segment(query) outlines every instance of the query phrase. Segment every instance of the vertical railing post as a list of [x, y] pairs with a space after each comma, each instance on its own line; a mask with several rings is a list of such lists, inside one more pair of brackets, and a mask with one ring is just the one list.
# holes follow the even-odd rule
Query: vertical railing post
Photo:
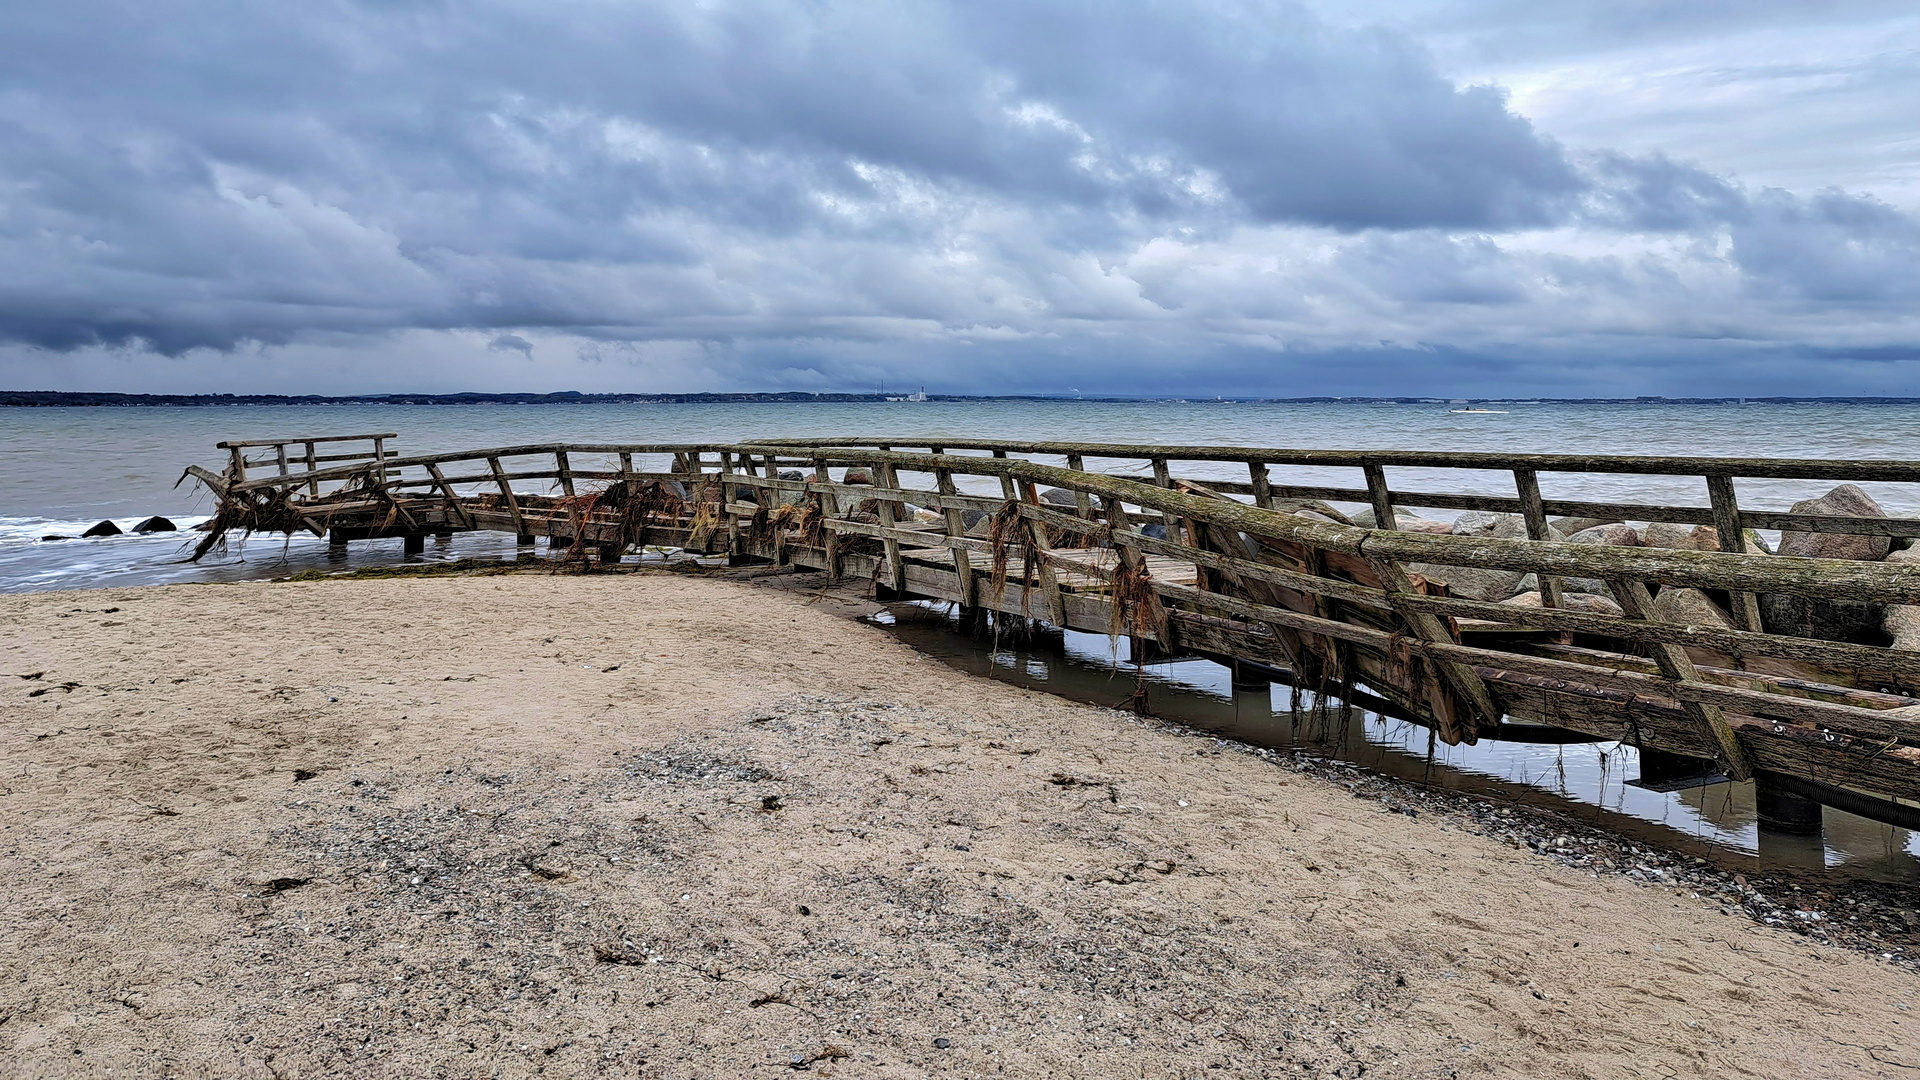
[[[1171, 481], [1169, 464], [1166, 457], [1153, 457], [1151, 463], [1155, 485], [1163, 489], [1171, 489]], [[1164, 525], [1170, 530], [1176, 525], [1175, 517], [1171, 512], [1161, 511], [1160, 516]]]
[[[1551, 540], [1551, 531], [1544, 509], [1544, 504], [1535, 470], [1517, 467], [1513, 472], [1529, 539], [1536, 541]], [[1560, 576], [1540, 574], [1538, 578], [1542, 605], [1548, 608], [1561, 607], [1563, 585]]]
[[[315, 443], [307, 440], [304, 444], [306, 470], [310, 474], [316, 470], [316, 462]], [[309, 480], [307, 485], [309, 496], [317, 496], [319, 493], [317, 481]]]
[[[1050, 560], [1052, 551], [1047, 525], [1040, 521], [1031, 521], [1030, 532], [1035, 549], [1034, 560], [1038, 568], [1040, 587], [1047, 605], [1049, 621], [1062, 629], [1066, 629], [1067, 619], [1064, 597], [1059, 586], [1055, 567]], [[1026, 502], [1037, 507], [1040, 503], [1036, 486], [1031, 480], [1024, 483]]]
[[1397, 529], [1391, 494], [1384, 476], [1383, 466], [1370, 463], [1362, 465], [1370, 500], [1375, 517], [1376, 528], [1388, 530]]
[[386, 455], [384, 448], [384, 438], [376, 436], [373, 440], [373, 455], [375, 462], [378, 467], [375, 474], [383, 486], [389, 476], [385, 467]]
[[575, 496], [574, 482], [568, 452], [562, 448], [554, 451], [559, 484], [565, 496], [571, 498]]
[[[1076, 511], [1079, 517], [1086, 520], [1091, 520], [1093, 516], [1091, 496], [1083, 490], [1075, 490]], [[1067, 455], [1067, 465], [1070, 470], [1085, 472], [1084, 457], [1076, 453]]]
[[[963, 607], [972, 608], [977, 606], [973, 571], [971, 566], [970, 553], [963, 547], [951, 543], [949, 547], [955, 566]], [[964, 538], [966, 534], [963, 511], [956, 507], [948, 506], [943, 508], [947, 534], [951, 538]], [[941, 468], [935, 471], [938, 492], [944, 496], [958, 495], [951, 469]]]
[[[1745, 553], [1745, 535], [1739, 506], [1731, 475], [1710, 473], [1706, 477], [1720, 550], [1727, 553]], [[1736, 592], [1731, 594], [1733, 619], [1738, 629], [1759, 633], [1766, 632], [1756, 596], [1752, 593]]]
[[[893, 532], [897, 524], [897, 512], [899, 505], [891, 497], [877, 497], [877, 509], [881, 526], [887, 532], [883, 537], [884, 559], [891, 582], [890, 587], [897, 598], [906, 594], [904, 564], [899, 541]], [[893, 463], [882, 461], [875, 468], [873, 478], [879, 488], [890, 490], [898, 487], [897, 477]]]
[[738, 517], [733, 512], [731, 508], [736, 501], [738, 486], [731, 482], [730, 478], [734, 472], [734, 456], [731, 451], [722, 449], [720, 453], [720, 468], [723, 479], [722, 488], [722, 511], [727, 522], [728, 550], [730, 559], [737, 559], [744, 555]]
[[[814, 462], [814, 479], [822, 486], [819, 492], [821, 514], [827, 518], [838, 518], [838, 500], [830, 485], [832, 481], [825, 457], [815, 457]], [[841, 577], [838, 534], [832, 528], [823, 528], [828, 579], [830, 583], [838, 583]]]
[[1272, 509], [1273, 503], [1271, 489], [1271, 480], [1267, 464], [1261, 461], [1248, 461], [1248, 466], [1250, 474], [1255, 505], [1262, 509]]
[[487, 459], [489, 466], [515, 527], [517, 547], [528, 547], [533, 545], [534, 537], [527, 527], [524, 516], [499, 457], [490, 455]]

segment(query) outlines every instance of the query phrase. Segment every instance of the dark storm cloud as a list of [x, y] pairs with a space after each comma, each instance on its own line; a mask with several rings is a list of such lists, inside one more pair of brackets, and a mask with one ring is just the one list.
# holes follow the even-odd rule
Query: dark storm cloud
[[[1039, 387], [1038, 365], [1106, 364], [1113, 379], [1213, 372], [1253, 379], [1267, 366], [1392, 342], [1412, 362], [1458, 365], [1586, 335], [1797, 342], [1811, 348], [1898, 348], [1913, 337], [1896, 308], [1913, 297], [1920, 236], [1904, 211], [1856, 194], [1758, 191], [1664, 156], [1564, 151], [1487, 86], [1458, 86], [1405, 34], [1333, 27], [1287, 3], [992, 3], [344, 2], [274, 5], [78, 0], [0, 10], [0, 341], [47, 350], [147, 349], [170, 355], [262, 345], [366, 349], [417, 331], [468, 335], [493, 361], [694, 373], [745, 386], [875, 382], [909, 362], [967, 366], [971, 389]], [[1702, 18], [1659, 6], [1584, 15], [1624, 41], [1648, 20]], [[1890, 323], [1834, 330], [1833, 312], [1879, 309]], [[1825, 338], [1808, 342], [1794, 312], [1819, 322]], [[432, 378], [463, 378], [451, 361]]]

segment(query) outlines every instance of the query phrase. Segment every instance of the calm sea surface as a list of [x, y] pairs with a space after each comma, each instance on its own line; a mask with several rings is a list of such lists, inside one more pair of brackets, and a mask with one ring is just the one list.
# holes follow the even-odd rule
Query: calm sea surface
[[[219, 440], [391, 432], [402, 454], [554, 441], [665, 443], [826, 436], [909, 439], [998, 438], [1255, 446], [1874, 459], [1920, 459], [1920, 407], [1864, 405], [1504, 405], [1505, 414], [1452, 415], [1445, 405], [1022, 402], [767, 405], [375, 406], [0, 409], [0, 592], [276, 577], [311, 568], [346, 569], [401, 560], [399, 540], [356, 544], [344, 561], [313, 537], [255, 538], [192, 566], [182, 561], [195, 533], [48, 542], [44, 535], [75, 535], [103, 518], [125, 527], [159, 513], [187, 528], [212, 511], [207, 493], [175, 481], [190, 462], [220, 469]], [[1756, 829], [1750, 785], [1722, 785], [1663, 795], [1630, 786], [1633, 750], [1613, 744], [1542, 746], [1491, 741], [1439, 750], [1439, 762], [1425, 757], [1424, 733], [1370, 716], [1357, 743], [1316, 749], [1377, 770], [1431, 778], [1435, 764], [1455, 778], [1448, 785], [1545, 799], [1597, 822], [1653, 830], [1665, 844], [1691, 840], [1726, 858], [1906, 881], [1920, 880], [1920, 835], [1829, 809], [1823, 836], [1787, 839]], [[1065, 654], [1032, 656], [989, 649], [944, 629], [900, 629], [917, 647], [986, 673], [1003, 670], [1055, 690], [1100, 699], [1116, 697], [1106, 641], [1072, 634]], [[1192, 661], [1157, 672], [1157, 709], [1250, 741], [1293, 746], [1299, 738], [1271, 703], [1239, 701], [1213, 665]], [[1704, 484], [1684, 478], [1548, 476], [1541, 483], [1548, 496], [1706, 505]], [[1513, 494], [1509, 475], [1390, 469], [1395, 488]], [[1827, 484], [1741, 481], [1742, 503], [1752, 509], [1782, 507], [1825, 490]], [[513, 553], [512, 537], [473, 533], [428, 547], [429, 559]], [[1908, 485], [1865, 485], [1890, 513], [1920, 514], [1920, 490]], [[1275, 470], [1296, 482], [1359, 487], [1356, 470]], [[1187, 475], [1245, 478], [1233, 465], [1184, 468]]]

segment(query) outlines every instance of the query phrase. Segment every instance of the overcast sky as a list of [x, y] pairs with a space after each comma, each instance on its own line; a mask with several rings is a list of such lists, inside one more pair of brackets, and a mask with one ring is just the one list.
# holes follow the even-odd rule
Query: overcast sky
[[1191, 2], [454, 0], [64, 0], [0, 6], [0, 388], [160, 391], [803, 390], [919, 387], [953, 393], [1612, 395], [1920, 394], [1920, 16], [1911, 0], [1386, 0], [1365, 5]]

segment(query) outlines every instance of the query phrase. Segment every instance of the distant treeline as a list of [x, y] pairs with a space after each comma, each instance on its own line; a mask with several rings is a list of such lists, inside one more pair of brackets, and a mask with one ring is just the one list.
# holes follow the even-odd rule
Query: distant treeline
[[[0, 406], [27, 407], [130, 406], [353, 405], [591, 404], [598, 403], [851, 403], [899, 401], [900, 397], [877, 393], [803, 392], [759, 392], [671, 394], [557, 392], [544, 394], [522, 393], [386, 394], [336, 396], [249, 394], [146, 394], [44, 391], [0, 391]], [[1171, 402], [1198, 404], [1223, 403], [1336, 404], [1677, 404], [1920, 404], [1920, 397], [1716, 397], [1546, 398], [1506, 399], [1405, 396], [1355, 397], [1318, 396], [1286, 398], [1243, 397], [1227, 398], [1198, 397], [1192, 398], [1124, 396], [978, 395], [928, 395], [928, 401]]]

